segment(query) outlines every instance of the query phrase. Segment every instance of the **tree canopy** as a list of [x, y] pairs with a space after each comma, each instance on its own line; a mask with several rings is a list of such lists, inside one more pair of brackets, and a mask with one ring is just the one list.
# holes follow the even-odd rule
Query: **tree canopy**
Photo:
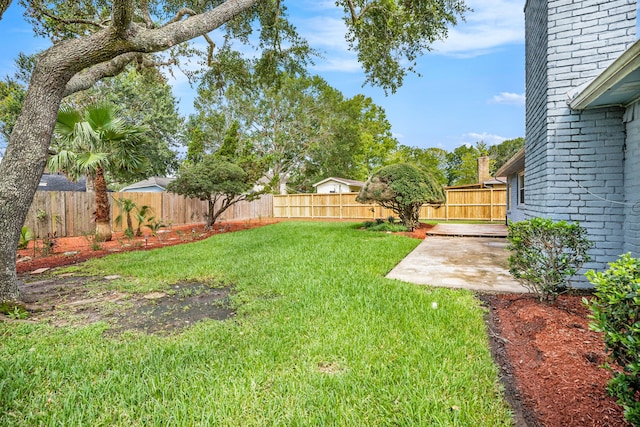
[[224, 211], [234, 204], [254, 197], [255, 193], [251, 192], [253, 185], [248, 175], [240, 166], [211, 154], [205, 156], [201, 162], [193, 164], [187, 163], [182, 167], [176, 180], [170, 183], [168, 187], [169, 191], [191, 198], [196, 198], [208, 202], [208, 211], [206, 221], [207, 226], [211, 227]]

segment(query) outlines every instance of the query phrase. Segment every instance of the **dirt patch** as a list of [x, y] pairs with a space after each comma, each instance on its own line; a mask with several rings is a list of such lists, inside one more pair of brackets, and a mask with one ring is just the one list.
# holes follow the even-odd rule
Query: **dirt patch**
[[29, 321], [49, 323], [58, 326], [81, 325], [103, 321], [109, 324], [106, 335], [116, 335], [127, 330], [134, 330], [151, 334], [164, 334], [179, 330], [205, 319], [224, 320], [234, 316], [235, 312], [230, 302], [231, 287], [220, 287], [213, 283], [188, 282], [171, 285], [166, 291], [143, 294], [124, 293], [113, 290], [112, 281], [121, 279], [117, 276], [99, 277], [48, 275], [34, 280], [34, 277], [23, 277], [26, 281], [21, 287], [22, 296], [30, 315]]

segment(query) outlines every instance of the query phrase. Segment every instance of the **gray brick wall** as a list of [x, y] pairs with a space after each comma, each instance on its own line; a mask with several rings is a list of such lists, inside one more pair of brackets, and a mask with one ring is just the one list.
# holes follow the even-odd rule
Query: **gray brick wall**
[[518, 187], [518, 174], [513, 174], [507, 177], [507, 182], [508, 190], [507, 195], [509, 198], [509, 208], [507, 211], [507, 218], [514, 222], [526, 220], [524, 208], [525, 206], [518, 203], [519, 196]]
[[[636, 39], [636, 14], [637, 2], [633, 0], [558, 0], [552, 1], [528, 0], [525, 8], [527, 69], [526, 168], [526, 217], [541, 216], [561, 220], [578, 221], [586, 228], [595, 245], [591, 253], [593, 260], [586, 268], [602, 269], [619, 255], [625, 245], [625, 207], [622, 203], [625, 199], [624, 153], [625, 139], [624, 111], [620, 107], [581, 112], [571, 111], [567, 105], [567, 92], [590, 81], [597, 76], [626, 50]], [[577, 286], [589, 285], [584, 278], [577, 277]], [[539, 33], [546, 30], [546, 38]]]
[[640, 103], [637, 103], [630, 107], [627, 113], [628, 121], [626, 130], [627, 132], [627, 138], [625, 156], [625, 182], [624, 180], [626, 198], [625, 205], [626, 220], [624, 226], [625, 243], [624, 252], [631, 252], [635, 257], [640, 257]]

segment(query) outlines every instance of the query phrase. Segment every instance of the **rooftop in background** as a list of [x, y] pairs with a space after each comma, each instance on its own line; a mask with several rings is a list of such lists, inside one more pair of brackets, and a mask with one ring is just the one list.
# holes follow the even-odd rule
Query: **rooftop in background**
[[159, 192], [166, 191], [168, 184], [172, 182], [176, 178], [156, 177], [151, 177], [145, 180], [140, 181], [125, 187], [120, 190], [122, 192]]
[[38, 191], [69, 191], [86, 192], [86, 179], [82, 178], [75, 182], [69, 180], [65, 175], [56, 173], [44, 173], [41, 178], [38, 187]]

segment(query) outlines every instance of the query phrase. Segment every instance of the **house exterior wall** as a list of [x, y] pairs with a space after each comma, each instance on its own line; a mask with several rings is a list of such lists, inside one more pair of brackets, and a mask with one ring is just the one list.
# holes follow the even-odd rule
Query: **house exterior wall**
[[625, 158], [625, 182], [624, 186], [627, 197], [625, 207], [626, 220], [624, 226], [625, 243], [624, 252], [632, 252], [636, 257], [640, 255], [640, 103], [636, 103], [627, 110], [626, 118], [627, 124], [626, 130], [627, 136]]
[[335, 181], [328, 181], [328, 182], [318, 185], [316, 191], [318, 194], [341, 193], [350, 193], [351, 191], [349, 186]]
[[[624, 245], [625, 207], [620, 202], [625, 199], [624, 174], [625, 129], [622, 108], [606, 108], [581, 112], [571, 111], [567, 104], [567, 92], [591, 81], [624, 52], [636, 39], [636, 0], [528, 0], [525, 9], [527, 53], [526, 184], [526, 217], [539, 216], [579, 223], [587, 229], [594, 246], [590, 253], [592, 260], [585, 268], [603, 269], [620, 254]], [[577, 276], [578, 285], [588, 284], [584, 278]]]
[[507, 204], [507, 215], [508, 219], [514, 222], [526, 220], [525, 211], [525, 205], [519, 203], [519, 198], [518, 175], [517, 173], [507, 176], [507, 195], [508, 199]]

